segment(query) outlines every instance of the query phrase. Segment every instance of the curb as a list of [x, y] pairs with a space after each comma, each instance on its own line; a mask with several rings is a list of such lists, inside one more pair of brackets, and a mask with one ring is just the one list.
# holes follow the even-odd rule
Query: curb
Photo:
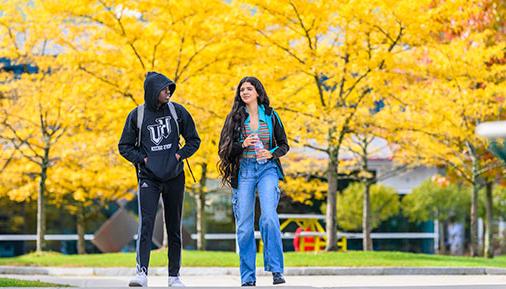
[[[289, 267], [285, 269], [285, 275], [290, 276], [338, 275], [425, 275], [506, 275], [506, 268], [460, 267], [358, 267]], [[30, 267], [8, 266], [0, 266], [0, 274], [21, 275], [41, 275], [64, 276], [130, 276], [135, 274], [135, 268], [116, 267], [106, 268], [93, 268], [89, 267], [75, 268], [47, 267]], [[229, 275], [240, 276], [239, 269], [235, 267], [189, 267], [181, 269], [181, 275], [193, 276], [224, 275]], [[149, 274], [153, 276], [167, 276], [168, 272], [167, 268], [163, 267], [153, 267], [149, 269]], [[257, 269], [257, 276], [271, 275], [262, 269]]]

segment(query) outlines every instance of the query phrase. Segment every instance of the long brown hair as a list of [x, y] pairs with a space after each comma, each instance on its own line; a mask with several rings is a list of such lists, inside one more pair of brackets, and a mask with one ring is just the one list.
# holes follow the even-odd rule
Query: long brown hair
[[236, 175], [239, 169], [239, 160], [241, 155], [232, 156], [231, 152], [233, 143], [239, 140], [243, 131], [243, 125], [246, 118], [247, 117], [245, 108], [246, 104], [242, 100], [240, 96], [240, 89], [243, 84], [247, 82], [253, 85], [258, 95], [257, 101], [259, 105], [264, 105], [265, 108], [269, 107], [270, 103], [263, 85], [256, 77], [248, 76], [241, 79], [236, 90], [234, 101], [231, 111], [227, 116], [223, 127], [221, 133], [219, 145], [219, 157], [218, 168], [222, 178], [222, 183], [230, 185], [232, 176]]

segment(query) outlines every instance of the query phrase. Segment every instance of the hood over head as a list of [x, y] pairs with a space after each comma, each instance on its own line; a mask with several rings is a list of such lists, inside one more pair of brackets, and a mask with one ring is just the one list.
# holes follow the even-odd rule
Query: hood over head
[[168, 86], [170, 90], [171, 95], [173, 94], [176, 88], [176, 84], [171, 80], [164, 75], [160, 73], [154, 72], [147, 72], [144, 84], [144, 100], [147, 107], [152, 110], [156, 110], [158, 105], [158, 97], [161, 91]]

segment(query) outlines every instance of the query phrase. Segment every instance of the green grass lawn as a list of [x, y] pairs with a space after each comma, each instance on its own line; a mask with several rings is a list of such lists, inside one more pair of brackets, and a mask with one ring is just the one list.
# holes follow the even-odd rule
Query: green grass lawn
[[[350, 251], [346, 253], [336, 252], [306, 253], [291, 252], [285, 253], [285, 267], [310, 266], [324, 266], [365, 267], [378, 266], [401, 267], [407, 266], [414, 267], [495, 267], [506, 268], [506, 256], [500, 256], [493, 259], [434, 255], [397, 252], [372, 252]], [[121, 253], [78, 255], [65, 255], [50, 252], [40, 254], [33, 253], [13, 258], [0, 258], [0, 265], [7, 266], [50, 266], [73, 267], [135, 267], [135, 253]], [[233, 252], [199, 251], [183, 251], [182, 266], [187, 267], [239, 267], [238, 255]], [[166, 266], [167, 262], [166, 250], [152, 250], [150, 266]], [[257, 259], [258, 266], [262, 266], [263, 262], [262, 255], [258, 254]]]
[[0, 287], [70, 287], [67, 285], [55, 284], [36, 281], [30, 281], [13, 279], [5, 278], [0, 278]]

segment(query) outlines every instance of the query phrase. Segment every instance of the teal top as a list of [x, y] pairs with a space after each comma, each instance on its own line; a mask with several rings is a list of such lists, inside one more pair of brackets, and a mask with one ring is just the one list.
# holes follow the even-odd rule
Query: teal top
[[[259, 125], [259, 129], [261, 128], [262, 122], [266, 124], [268, 129], [269, 134], [269, 138], [268, 147], [264, 142], [264, 147], [270, 151], [272, 153], [279, 147], [273, 147], [273, 127], [272, 118], [268, 117], [265, 113], [265, 110], [264, 105], [258, 105], [258, 113]], [[250, 117], [248, 112], [248, 115], [246, 119], [244, 124], [246, 129], [245, 131], [248, 132], [248, 128], [250, 128]], [[242, 142], [244, 139], [244, 135], [241, 140]], [[247, 111], [247, 107], [245, 107], [246, 112]]]

